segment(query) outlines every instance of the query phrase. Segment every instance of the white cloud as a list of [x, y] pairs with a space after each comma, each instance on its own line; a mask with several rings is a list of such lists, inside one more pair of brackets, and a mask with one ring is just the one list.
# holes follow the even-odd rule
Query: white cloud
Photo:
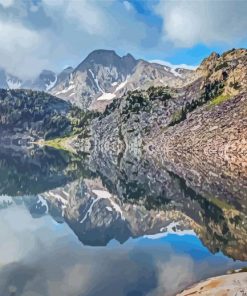
[[198, 66], [191, 65], [185, 64], [173, 64], [167, 61], [161, 60], [153, 60], [149, 61], [152, 63], [156, 63], [162, 65], [170, 67], [171, 69], [175, 69], [180, 68], [191, 70], [195, 70]]
[[0, 50], [0, 65], [8, 71], [22, 77], [29, 78], [36, 74], [47, 65], [47, 61], [45, 57], [45, 53], [47, 53], [47, 49], [45, 49], [46, 40], [42, 35], [32, 30], [25, 27], [20, 23], [16, 22], [6, 22], [0, 21], [0, 40], [2, 40]]
[[184, 0], [164, 1], [161, 0], [156, 9], [156, 13], [160, 15], [163, 19], [163, 31], [165, 40], [172, 41], [175, 46], [182, 47], [190, 47], [199, 43], [203, 43], [209, 45], [213, 43], [225, 43], [230, 44], [238, 41], [246, 37], [247, 20], [246, 16], [247, 10], [247, 1], [225, 1], [221, 0], [217, 1], [204, 1], [200, 0], [188, 1]]
[[175, 295], [179, 291], [185, 288], [188, 284], [193, 282], [196, 278], [194, 271], [194, 263], [192, 259], [188, 256], [173, 255], [167, 263], [160, 262], [157, 264], [158, 268], [158, 284], [157, 288], [147, 295], [152, 296]]
[[[21, 261], [28, 256], [39, 249], [40, 249], [39, 254], [41, 257], [43, 250], [45, 253], [45, 246], [49, 248], [55, 241], [59, 239], [66, 234], [64, 230], [56, 232], [56, 238], [53, 237], [54, 231], [45, 228], [46, 224], [51, 221], [51, 217], [43, 217], [42, 219], [38, 219], [34, 221], [27, 209], [21, 206], [17, 207], [13, 206], [1, 212], [0, 223], [0, 234], [1, 238], [0, 245], [0, 249], [5, 251], [0, 253], [0, 268], [5, 265], [16, 262]], [[40, 237], [45, 230], [46, 236], [40, 239]], [[40, 247], [42, 244], [43, 248], [41, 250]]]
[[127, 11], [133, 11], [134, 9], [133, 5], [128, 1], [123, 1], [123, 4]]
[[5, 8], [11, 7], [14, 3], [14, 0], [0, 0], [0, 5], [1, 5]]
[[14, 8], [0, 7], [0, 38], [5, 41], [1, 43], [0, 52], [0, 67], [5, 68], [9, 72], [22, 78], [31, 78], [39, 73], [42, 69], [48, 69], [60, 71], [64, 64], [69, 64], [75, 66], [80, 63], [90, 51], [101, 48], [120, 50], [123, 52], [133, 52], [138, 51], [141, 46], [143, 41], [148, 35], [148, 27], [144, 22], [137, 20], [135, 16], [136, 12], [126, 10], [126, 5], [121, 2], [111, 0], [105, 1], [101, 1], [93, 0], [89, 1], [83, 0], [43, 0], [35, 4], [30, 0], [23, 2], [16, 0], [12, 0], [14, 3]]
[[68, 20], [66, 21], [71, 21], [75, 26], [79, 26], [82, 30], [94, 35], [102, 34], [105, 29], [106, 29], [105, 24], [107, 24], [107, 19], [105, 19], [105, 15], [99, 4], [99, 2], [82, 0], [73, 1], [61, 0], [53, 0], [55, 1], [47, 0], [43, 0], [44, 7], [47, 11], [48, 14], [52, 13], [52, 17], [54, 17], [58, 11], [59, 12]]

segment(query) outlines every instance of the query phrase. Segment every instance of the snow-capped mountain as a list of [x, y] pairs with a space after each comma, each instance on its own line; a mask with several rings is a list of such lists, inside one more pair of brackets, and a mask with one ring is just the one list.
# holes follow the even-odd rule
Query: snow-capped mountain
[[19, 88], [21, 87], [22, 81], [18, 78], [17, 77], [6, 72], [4, 69], [0, 68], [0, 88], [7, 88], [14, 89]]
[[123, 95], [126, 91], [142, 88], [147, 88], [151, 86], [165, 85], [170, 86], [178, 86], [184, 83], [193, 71], [189, 70], [184, 71], [180, 70], [175, 71], [173, 68], [156, 63], [152, 63], [142, 60], [136, 60], [132, 55], [128, 54], [125, 56], [121, 57], [111, 50], [95, 50], [87, 56], [85, 60], [81, 63], [68, 75], [63, 79], [59, 80], [51, 90], [52, 94], [69, 101], [82, 108], [99, 109], [107, 104], [115, 98]]
[[52, 87], [53, 88], [56, 83], [57, 79], [57, 74], [52, 71], [48, 70], [44, 70], [33, 80], [24, 81], [21, 86], [23, 88], [27, 88], [35, 90], [45, 91], [49, 91]]
[[52, 88], [53, 88], [57, 81], [57, 74], [52, 71], [48, 70], [44, 70], [35, 78], [31, 80], [24, 80], [13, 75], [7, 72], [3, 69], [1, 67], [0, 72], [0, 88], [9, 89], [14, 89], [23, 88], [42, 91], [47, 91], [47, 92]]
[[156, 60], [150, 62], [140, 59], [136, 59], [130, 54], [121, 57], [112, 50], [95, 50], [88, 55], [76, 68], [69, 67], [65, 68], [61, 73], [57, 74], [49, 70], [43, 70], [38, 76], [33, 79], [27, 80], [22, 79], [8, 73], [4, 69], [0, 69], [0, 88], [7, 88], [11, 89], [20, 88], [24, 88], [48, 92], [56, 96], [72, 103], [84, 109], [94, 109], [102, 111], [114, 98], [121, 97], [125, 92], [137, 89], [146, 89], [151, 86], [161, 86], [178, 87], [188, 82], [195, 71], [192, 68], [185, 65], [179, 65], [175, 66], [169, 63]]

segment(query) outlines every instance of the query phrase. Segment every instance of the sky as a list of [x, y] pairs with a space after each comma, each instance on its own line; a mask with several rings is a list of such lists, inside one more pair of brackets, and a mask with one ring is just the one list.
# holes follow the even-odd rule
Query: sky
[[114, 49], [118, 54], [123, 55], [130, 53], [137, 58], [142, 58], [148, 60], [161, 60], [176, 64], [198, 65], [201, 61], [213, 51], [221, 53], [232, 48], [247, 47], [247, 0], [242, 0], [0, 0], [0, 67], [4, 68], [9, 72], [22, 78], [30, 78], [37, 74], [43, 69], [50, 69], [58, 72], [67, 66], [76, 66], [94, 49]]

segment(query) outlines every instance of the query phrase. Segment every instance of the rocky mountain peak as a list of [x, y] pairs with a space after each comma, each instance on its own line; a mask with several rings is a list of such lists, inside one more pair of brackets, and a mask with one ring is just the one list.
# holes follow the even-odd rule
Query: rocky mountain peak
[[89, 66], [90, 67], [94, 67], [96, 65], [100, 65], [107, 66], [119, 64], [121, 60], [121, 57], [117, 55], [115, 51], [111, 50], [105, 50], [101, 49], [99, 50], [95, 50], [88, 55], [78, 66], [75, 70], [76, 71], [80, 70], [81, 71], [87, 70]]
[[218, 53], [214, 52], [212, 52], [208, 57], [204, 59], [198, 69], [198, 72], [208, 71], [213, 69], [213, 67], [215, 64], [215, 63], [220, 56]]

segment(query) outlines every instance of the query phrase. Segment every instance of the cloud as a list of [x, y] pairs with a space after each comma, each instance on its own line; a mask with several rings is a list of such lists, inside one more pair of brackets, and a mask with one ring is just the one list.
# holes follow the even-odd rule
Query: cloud
[[[157, 296], [173, 294], [194, 281], [222, 272], [227, 268], [233, 268], [233, 263], [221, 257], [208, 256], [204, 251], [199, 260], [199, 254], [203, 249], [197, 249], [195, 241], [192, 241], [191, 246], [180, 241], [180, 248], [185, 249], [180, 253], [175, 243], [153, 240], [146, 244], [148, 239], [144, 239], [143, 244], [141, 239], [132, 240], [124, 245], [120, 245], [96, 248], [81, 245], [76, 237], [66, 224], [57, 224], [47, 215], [34, 220], [26, 207], [14, 205], [1, 210], [0, 221], [0, 295], [37, 296], [63, 296], [82, 295], [86, 296], [101, 295], [140, 295]], [[189, 247], [196, 254], [195, 258], [189, 255]]]
[[131, 11], [135, 10], [134, 9], [133, 5], [128, 1], [123, 1], [123, 5], [125, 6], [126, 10]]
[[99, 2], [97, 3], [94, 1], [76, 0], [78, 1], [56, 0], [52, 1], [48, 0], [43, 0], [43, 4], [48, 14], [51, 13], [52, 17], [58, 16], [57, 13], [59, 13], [59, 17], [67, 19], [67, 21], [72, 21], [73, 25], [77, 26], [82, 30], [90, 34], [101, 35], [106, 29], [107, 19], [105, 19], [105, 13], [101, 7]]
[[24, 26], [18, 22], [10, 22], [0, 20], [0, 40], [2, 40], [0, 50], [0, 66], [6, 69], [8, 72], [16, 74], [18, 76], [29, 78], [45, 67], [49, 63], [44, 55], [48, 53], [48, 49], [46, 46], [46, 38], [40, 34]]
[[222, 42], [237, 47], [237, 42], [246, 37], [247, 17], [246, 19], [247, 1], [203, 1], [199, 0], [189, 1], [182, 0], [166, 1], [159, 0], [139, 5], [139, 9], [130, 1], [126, 0], [122, 1], [112, 0], [105, 1], [91, 0], [41, 0], [37, 1], [29, 0], [24, 1], [14, 0], [0, 0], [0, 38], [5, 41], [1, 42], [0, 53], [0, 67], [4, 67], [9, 72], [22, 78], [31, 78], [44, 69], [48, 69], [60, 72], [65, 65], [77, 66], [87, 54], [96, 49], [114, 49], [120, 54], [132, 53], [135, 57], [152, 57], [156, 55], [163, 58], [166, 56], [175, 54], [176, 47], [190, 47], [199, 43], [209, 44]]
[[183, 256], [179, 256], [174, 255], [165, 264], [161, 262], [158, 263], [158, 283], [157, 288], [148, 294], [148, 296], [153, 296], [174, 295], [185, 287], [190, 283], [194, 282], [196, 278], [194, 272], [194, 267], [193, 260], [189, 257]]
[[237, 42], [247, 37], [246, 36], [247, 20], [246, 16], [247, 10], [247, 2], [239, 0], [235, 1], [225, 1], [221, 0], [217, 1], [208, 1], [196, 0], [192, 1], [180, 0], [182, 1], [175, 0], [173, 1], [160, 1], [156, 8], [156, 13], [162, 17], [163, 21], [163, 28], [164, 40], [171, 41], [176, 47], [189, 47], [201, 43], [208, 45], [215, 43], [225, 43], [229, 45]]
[[143, 46], [142, 43], [149, 35], [149, 30], [145, 22], [137, 19], [135, 10], [126, 9], [126, 3], [115, 1], [99, 1], [93, 0], [89, 1], [83, 0], [72, 1], [62, 0], [41, 0], [35, 3], [30, 0], [23, 2], [19, 2], [19, 0], [12, 0], [13, 7], [8, 6], [0, 7], [0, 39], [6, 41], [1, 43], [0, 52], [0, 67], [4, 67], [12, 74], [26, 78], [32, 77], [38, 74], [44, 68], [57, 71], [61, 71], [64, 66], [69, 64], [73, 66], [78, 65], [87, 54], [92, 50], [102, 48], [119, 50], [123, 53], [137, 51]]
[[148, 62], [160, 64], [166, 66], [170, 67], [172, 69], [182, 68], [190, 70], [197, 70], [195, 69], [199, 66], [190, 65], [186, 64], [173, 64], [167, 61], [159, 60], [151, 60]]
[[11, 7], [13, 5], [14, 1], [15, 0], [0, 0], [0, 5], [1, 5], [6, 8], [9, 7]]

